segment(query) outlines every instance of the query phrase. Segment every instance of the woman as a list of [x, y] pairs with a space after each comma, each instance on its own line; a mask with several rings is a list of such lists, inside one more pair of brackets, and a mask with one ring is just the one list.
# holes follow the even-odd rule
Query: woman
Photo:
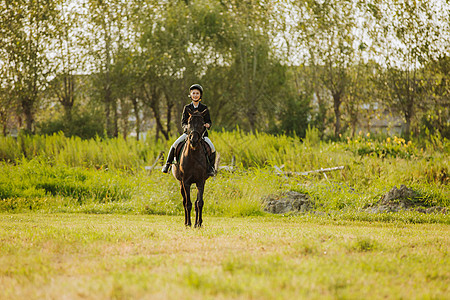
[[[207, 106], [201, 103], [200, 102], [202, 97], [203, 91], [202, 85], [195, 84], [190, 87], [190, 97], [192, 101], [191, 103], [185, 106], [183, 110], [181, 123], [184, 133], [174, 142], [169, 151], [168, 157], [166, 162], [162, 169], [162, 173], [168, 173], [169, 168], [174, 159], [175, 150], [180, 143], [186, 139], [187, 135], [187, 128], [189, 116], [189, 111], [194, 111], [196, 110], [202, 112], [206, 110]], [[211, 141], [208, 137], [208, 131], [206, 130], [203, 136], [205, 141], [207, 142], [211, 149], [211, 155], [209, 158], [209, 164], [207, 174], [209, 176], [215, 176], [215, 170], [214, 168], [216, 155], [215, 148]], [[208, 130], [211, 126], [212, 122], [211, 122], [209, 110], [207, 110], [204, 117], [205, 125], [204, 125]]]

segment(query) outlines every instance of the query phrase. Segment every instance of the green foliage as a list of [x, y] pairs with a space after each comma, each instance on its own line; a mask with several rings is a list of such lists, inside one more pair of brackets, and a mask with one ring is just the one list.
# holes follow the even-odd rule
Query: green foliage
[[0, 199], [12, 199], [16, 198], [23, 199], [43, 198], [46, 201], [52, 197], [59, 198], [68, 198], [73, 199], [79, 204], [91, 201], [101, 203], [107, 202], [126, 201], [130, 199], [132, 194], [132, 186], [129, 177], [123, 177], [120, 173], [116, 174], [112, 174], [105, 171], [97, 171], [79, 168], [70, 168], [62, 166], [54, 166], [35, 160], [30, 161], [22, 161], [17, 166], [13, 166], [2, 163], [0, 167], [3, 175], [0, 180]]
[[76, 136], [82, 139], [91, 139], [97, 137], [103, 137], [105, 130], [102, 122], [100, 116], [87, 113], [81, 114], [73, 114], [71, 120], [67, 120], [65, 116], [55, 120], [48, 120], [37, 124], [37, 133], [41, 135], [51, 135], [63, 132], [65, 136], [69, 137]]
[[[408, 133], [417, 134], [424, 126], [432, 132], [436, 129], [446, 138], [449, 133], [448, 77], [449, 71], [448, 40], [441, 38], [442, 32], [448, 32], [449, 6], [431, 0], [407, 3], [361, 1], [357, 5], [351, 1], [332, 2], [326, 1], [253, 1], [249, 2], [201, 0], [181, 1], [72, 1], [68, 0], [31, 2], [13, 0], [4, 3], [4, 12], [0, 17], [0, 59], [3, 63], [0, 72], [0, 124], [5, 128], [4, 135], [13, 128], [26, 127], [29, 133], [51, 134], [62, 131], [68, 136], [76, 135], [85, 138], [107, 135], [111, 137], [129, 133], [134, 124], [130, 120], [131, 113], [135, 114], [137, 124], [147, 128], [157, 122], [156, 130], [168, 139], [174, 128], [179, 128], [178, 115], [187, 101], [186, 88], [195, 81], [205, 85], [205, 102], [210, 106], [215, 128], [232, 128], [238, 124], [246, 130], [288, 134], [304, 137], [308, 122], [319, 129], [322, 137], [331, 135], [333, 120], [336, 134], [350, 126], [352, 131], [373, 119], [378, 112], [361, 108], [375, 105], [394, 113], [393, 118], [405, 118]], [[83, 110], [104, 112], [102, 120], [75, 115], [70, 123], [70, 112]], [[58, 114], [66, 114], [66, 119], [53, 119], [54, 115], [44, 112], [50, 106]]]
[[306, 146], [313, 147], [318, 146], [320, 143], [320, 133], [318, 129], [309, 125], [308, 124], [308, 128], [306, 129], [304, 141], [303, 141]]
[[[450, 122], [448, 118], [442, 117], [436, 114], [433, 110], [426, 113], [422, 116], [421, 121], [422, 127], [425, 128], [424, 133], [427, 138], [430, 134], [430, 133], [442, 136], [443, 138], [450, 139]], [[450, 109], [446, 107], [447, 113], [447, 117], [450, 113]]]
[[284, 133], [290, 135], [296, 135], [301, 138], [305, 137], [305, 135], [309, 127], [308, 120], [309, 115], [310, 117], [310, 100], [305, 97], [299, 97], [297, 99], [289, 97], [286, 101], [280, 104], [281, 110], [279, 117], [280, 125], [271, 130], [272, 133]]
[[407, 142], [403, 138], [399, 138], [395, 135], [392, 140], [389, 136], [385, 141], [377, 141], [370, 138], [370, 134], [367, 134], [365, 137], [360, 134], [354, 139], [347, 138], [347, 149], [361, 156], [375, 156], [381, 158], [389, 157], [396, 158], [396, 157], [403, 158], [412, 158], [415, 156], [419, 155], [418, 149], [413, 145], [411, 141]]
[[0, 160], [18, 163], [23, 157], [30, 159], [37, 157], [44, 160], [53, 165], [57, 165], [75, 167], [84, 167], [102, 169], [112, 168], [119, 169], [136, 170], [152, 162], [156, 157], [166, 146], [156, 143], [151, 148], [146, 141], [137, 141], [134, 139], [125, 140], [121, 138], [111, 139], [103, 139], [97, 136], [95, 139], [83, 140], [78, 136], [67, 137], [61, 132], [52, 135], [34, 136], [23, 134], [19, 135], [17, 139], [10, 137], [0, 137]]
[[[309, 128], [303, 143], [299, 138], [283, 135], [275, 136], [263, 133], [250, 134], [237, 129], [231, 132], [212, 132], [211, 136], [220, 155], [221, 165], [229, 165], [234, 159], [235, 165], [233, 172], [223, 171], [206, 182], [204, 215], [217, 216], [256, 216], [264, 214], [261, 201], [265, 196], [291, 190], [309, 194], [318, 210], [326, 213], [329, 218], [415, 222], [447, 222], [445, 218], [436, 215], [404, 214], [389, 215], [364, 213], [364, 209], [380, 200], [382, 196], [395, 186], [406, 185], [418, 193], [422, 207], [435, 206], [450, 207], [448, 141], [432, 142], [423, 150], [417, 148], [416, 142], [408, 142], [396, 137], [378, 140], [360, 136], [343, 142], [320, 142], [317, 129]], [[4, 160], [0, 165], [0, 211], [14, 211], [33, 210], [59, 212], [122, 213], [183, 215], [179, 183], [170, 175], [163, 174], [157, 169], [148, 174], [144, 167], [153, 164], [161, 151], [170, 146], [150, 139], [146, 141], [126, 140], [120, 138], [83, 140], [76, 137], [67, 138], [62, 133], [50, 136], [34, 136], [20, 135], [16, 140], [12, 138], [1, 138], [0, 151]], [[342, 169], [326, 173], [312, 172], [307, 175], [287, 176], [278, 175], [274, 170], [275, 165], [287, 172], [303, 172], [344, 165]], [[191, 194], [195, 200], [196, 191], [193, 186]]]
[[355, 241], [353, 245], [351, 245], [350, 249], [355, 250], [359, 252], [365, 252], [372, 251], [378, 248], [379, 247], [376, 241], [368, 237], [361, 238], [361, 237]]

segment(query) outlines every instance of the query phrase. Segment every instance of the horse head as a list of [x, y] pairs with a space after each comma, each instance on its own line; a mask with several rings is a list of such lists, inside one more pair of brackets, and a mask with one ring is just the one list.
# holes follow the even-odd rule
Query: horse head
[[207, 110], [206, 108], [204, 111], [200, 112], [197, 111], [189, 112], [188, 127], [188, 138], [190, 143], [190, 147], [194, 149], [196, 148], [198, 144], [206, 130], [204, 119], [204, 116]]

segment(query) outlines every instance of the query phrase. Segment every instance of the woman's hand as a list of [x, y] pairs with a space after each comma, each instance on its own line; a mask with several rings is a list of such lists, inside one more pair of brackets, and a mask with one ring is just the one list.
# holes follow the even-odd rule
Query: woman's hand
[[205, 123], [204, 125], [208, 130], [210, 128], [210, 124], [209, 123]]

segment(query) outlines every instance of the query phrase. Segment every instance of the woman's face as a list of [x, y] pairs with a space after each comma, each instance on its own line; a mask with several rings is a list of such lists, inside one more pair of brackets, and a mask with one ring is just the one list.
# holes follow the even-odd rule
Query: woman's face
[[200, 91], [196, 89], [194, 89], [190, 91], [190, 96], [192, 100], [192, 101], [196, 102], [200, 100], [200, 95], [201, 97]]

